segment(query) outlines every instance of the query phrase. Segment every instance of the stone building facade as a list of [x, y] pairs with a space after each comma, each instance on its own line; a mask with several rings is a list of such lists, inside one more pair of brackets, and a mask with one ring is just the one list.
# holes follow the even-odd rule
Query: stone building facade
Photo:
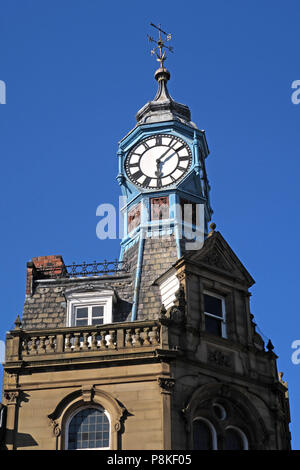
[[[188, 107], [175, 102], [168, 93], [167, 84], [170, 74], [162, 67], [155, 74], [159, 87], [156, 97], [138, 112], [136, 127], [120, 142], [118, 179], [125, 199], [125, 234], [121, 244], [121, 255], [119, 261], [66, 266], [61, 256], [45, 256], [34, 258], [27, 265], [26, 296], [22, 319], [17, 318], [14, 329], [7, 334], [3, 387], [3, 406], [6, 426], [2, 428], [2, 447], [9, 450], [111, 449], [116, 450], [149, 449], [161, 450], [290, 449], [288, 386], [278, 374], [274, 349], [270, 340], [266, 346], [258, 332], [250, 308], [250, 290], [254, 280], [213, 224], [208, 227], [212, 212], [209, 200], [209, 186], [204, 163], [208, 153], [205, 134], [192, 123]], [[198, 227], [198, 223], [179, 217], [177, 210], [182, 201], [188, 202], [195, 217], [198, 204], [202, 207], [202, 228], [203, 240], [199, 247], [186, 249], [187, 231]], [[159, 202], [156, 209], [153, 205], [153, 199]]]

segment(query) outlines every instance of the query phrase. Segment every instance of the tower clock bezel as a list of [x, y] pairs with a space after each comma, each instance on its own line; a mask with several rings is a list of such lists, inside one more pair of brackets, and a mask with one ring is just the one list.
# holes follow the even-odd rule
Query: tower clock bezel
[[[134, 185], [143, 189], [155, 191], [171, 187], [180, 182], [189, 171], [192, 165], [193, 158], [191, 149], [186, 141], [174, 134], [163, 133], [148, 136], [138, 142], [129, 152], [125, 160], [125, 170], [127, 177]], [[152, 176], [146, 173], [145, 168], [145, 163], [149, 163], [150, 159], [152, 161]], [[167, 161], [170, 173], [164, 175], [161, 168]], [[165, 149], [159, 157], [154, 156], [153, 148], [157, 150], [156, 155], [163, 146]], [[154, 171], [153, 165], [156, 165], [157, 172]], [[174, 150], [168, 155], [168, 147], [169, 151]], [[130, 171], [133, 167], [134, 171]], [[153, 176], [154, 172], [157, 176]]]

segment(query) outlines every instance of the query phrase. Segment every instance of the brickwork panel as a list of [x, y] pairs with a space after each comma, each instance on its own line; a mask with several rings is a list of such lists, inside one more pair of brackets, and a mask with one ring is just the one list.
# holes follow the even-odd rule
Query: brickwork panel
[[138, 319], [142, 320], [147, 319], [155, 319], [159, 316], [161, 305], [161, 298], [159, 288], [160, 287], [152, 285], [154, 281], [177, 261], [177, 251], [175, 238], [171, 236], [167, 238], [160, 238], [156, 237], [147, 239], [145, 240], [143, 261], [139, 300]]

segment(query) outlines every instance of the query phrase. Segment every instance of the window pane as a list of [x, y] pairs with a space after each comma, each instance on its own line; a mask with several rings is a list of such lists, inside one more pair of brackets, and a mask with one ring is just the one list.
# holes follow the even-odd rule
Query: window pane
[[69, 449], [98, 448], [109, 447], [109, 432], [104, 432], [104, 427], [109, 429], [109, 421], [103, 410], [92, 408], [87, 408], [78, 412], [72, 419], [69, 425], [68, 447]]
[[80, 307], [82, 308], [77, 308], [76, 311], [76, 317], [79, 318], [88, 318], [88, 308], [86, 307]]
[[99, 325], [103, 324], [103, 317], [99, 318], [93, 318], [92, 321], [92, 325]]
[[222, 335], [221, 320], [219, 320], [217, 319], [206, 315], [205, 318], [205, 330], [209, 333], [221, 337]]
[[225, 450], [243, 450], [244, 448], [243, 441], [241, 435], [236, 430], [232, 429], [227, 429], [225, 432]]
[[94, 306], [96, 307], [92, 307], [92, 316], [93, 318], [101, 316], [103, 316], [104, 308], [103, 306]]
[[205, 294], [204, 295], [204, 311], [220, 317], [222, 317], [222, 303], [221, 299]]
[[196, 450], [213, 450], [212, 439], [212, 435], [211, 431], [209, 427], [206, 423], [201, 420], [195, 420], [193, 423], [193, 449]]
[[80, 320], [76, 320], [76, 326], [87, 326], [88, 324], [88, 319], [84, 319]]

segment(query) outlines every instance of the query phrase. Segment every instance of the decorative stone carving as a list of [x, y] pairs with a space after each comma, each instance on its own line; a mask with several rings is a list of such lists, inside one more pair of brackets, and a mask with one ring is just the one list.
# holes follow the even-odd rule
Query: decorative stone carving
[[174, 306], [170, 308], [170, 319], [172, 320], [176, 323], [183, 323], [185, 319], [185, 312], [183, 311], [179, 308], [175, 306]]
[[171, 312], [170, 316], [175, 322], [176, 323], [184, 323], [186, 319], [186, 305], [185, 290], [182, 284], [179, 288], [175, 295], [176, 297], [175, 303], [174, 307], [171, 308]]
[[214, 233], [216, 228], [216, 224], [215, 223], [211, 223], [209, 226], [210, 230], [211, 229], [209, 233], [208, 232], [208, 237], [211, 237]]
[[59, 437], [61, 433], [61, 430], [58, 424], [55, 420], [51, 419], [49, 419], [50, 423], [50, 425], [52, 428], [53, 433], [55, 437]]
[[283, 374], [284, 376], [283, 372], [279, 372], [278, 375], [280, 383], [287, 389], [288, 389], [288, 382], [284, 381], [283, 380]]
[[119, 421], [117, 421], [114, 426], [115, 431], [118, 432], [120, 431], [121, 427], [121, 422]]
[[20, 317], [18, 314], [17, 317], [14, 323], [15, 325], [15, 330], [17, 330], [21, 329], [22, 325], [22, 323], [20, 319]]
[[66, 420], [71, 415], [74, 410], [79, 411], [81, 407], [92, 401], [94, 405], [98, 405], [104, 408], [110, 416], [112, 433], [111, 438], [111, 448], [115, 450], [118, 448], [118, 433], [123, 431], [123, 423], [128, 415], [126, 408], [117, 400], [113, 396], [91, 384], [83, 384], [81, 387], [65, 396], [57, 405], [54, 411], [48, 415], [49, 420], [49, 424], [52, 428], [54, 435], [59, 438], [57, 445], [59, 449], [63, 444], [61, 440]]
[[201, 259], [202, 262], [207, 264], [211, 266], [214, 266], [223, 270], [230, 271], [231, 273], [232, 269], [229, 264], [225, 262], [223, 257], [219, 251], [215, 250], [206, 255], [205, 257]]
[[166, 313], [167, 311], [164, 305], [162, 304], [160, 311], [160, 316], [161, 318], [165, 318]]
[[161, 389], [161, 393], [170, 394], [171, 394], [174, 388], [175, 384], [175, 379], [170, 377], [157, 377], [158, 383], [162, 390]]
[[82, 397], [84, 402], [89, 402], [93, 401], [94, 390], [94, 386], [92, 385], [83, 385], [82, 388]]
[[17, 374], [9, 373], [7, 375], [7, 383], [11, 385], [15, 385], [15, 387], [18, 383], [18, 376]]
[[6, 400], [8, 405], [16, 405], [19, 397], [19, 391], [6, 391], [4, 394], [4, 396]]
[[283, 380], [283, 374], [284, 376], [283, 372], [280, 372], [278, 373], [279, 381], [285, 388], [286, 389], [285, 393], [285, 397], [288, 401], [289, 394], [288, 387], [288, 382]]
[[231, 387], [227, 384], [221, 384], [218, 392], [219, 396], [225, 397], [229, 398], [231, 396], [232, 392], [232, 391]]
[[254, 322], [254, 318], [253, 314], [250, 313], [250, 319], [252, 332], [254, 345], [259, 349], [263, 351], [265, 346], [265, 344], [261, 336], [257, 333], [256, 328], [256, 323]]
[[177, 276], [177, 277], [180, 282], [184, 280], [186, 277], [186, 272], [184, 271], [182, 271], [178, 273]]
[[185, 295], [185, 291], [183, 285], [180, 285], [179, 289], [178, 290], [175, 294], [176, 299], [175, 304], [176, 305], [181, 309], [184, 310], [186, 303]]
[[226, 354], [222, 351], [217, 349], [208, 349], [208, 362], [211, 362], [218, 365], [218, 366], [227, 367], [229, 368], [232, 367], [232, 359], [230, 355]]
[[181, 285], [178, 290], [175, 294], [176, 299], [173, 306], [166, 311], [163, 305], [162, 306], [159, 319], [162, 323], [167, 325], [173, 322], [176, 324], [182, 324], [185, 322], [186, 318], [185, 308], [186, 304], [184, 287]]

